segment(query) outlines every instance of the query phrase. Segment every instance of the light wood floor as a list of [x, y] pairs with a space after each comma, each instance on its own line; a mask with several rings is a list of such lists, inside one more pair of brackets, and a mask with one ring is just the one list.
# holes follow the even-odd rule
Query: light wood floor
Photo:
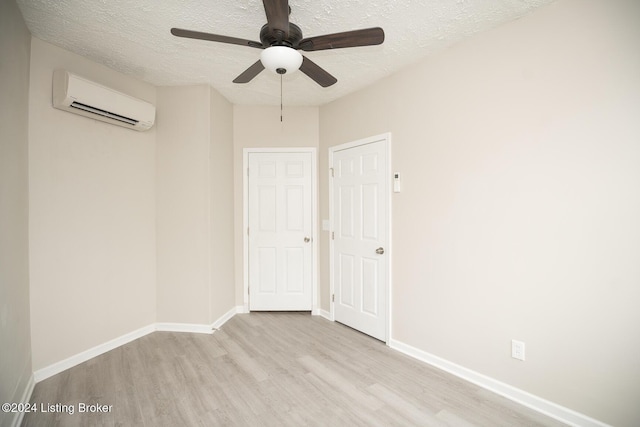
[[[389, 348], [382, 343], [337, 323], [303, 313], [252, 313], [237, 315], [212, 335], [183, 333], [155, 332], [43, 381], [35, 386], [31, 401], [38, 404], [65, 404], [74, 407], [75, 413], [30, 413], [25, 416], [23, 426], [204, 426], [230, 425], [237, 426], [492, 426], [558, 426], [562, 424], [446, 373], [410, 358]], [[78, 413], [79, 403], [112, 405], [111, 412], [103, 414]]]

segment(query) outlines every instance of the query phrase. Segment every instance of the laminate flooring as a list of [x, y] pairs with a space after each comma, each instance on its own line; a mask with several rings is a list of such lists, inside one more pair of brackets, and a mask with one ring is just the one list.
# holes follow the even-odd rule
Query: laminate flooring
[[[22, 426], [354, 426], [559, 426], [563, 424], [442, 371], [390, 349], [385, 344], [342, 325], [307, 313], [254, 312], [236, 315], [212, 335], [187, 333], [155, 332], [113, 350], [38, 383], [30, 400], [40, 410], [25, 415]], [[103, 413], [80, 411], [82, 405], [108, 405]]]

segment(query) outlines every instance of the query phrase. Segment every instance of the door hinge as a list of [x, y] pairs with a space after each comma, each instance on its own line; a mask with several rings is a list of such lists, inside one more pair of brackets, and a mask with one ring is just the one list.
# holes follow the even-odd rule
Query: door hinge
[[332, 230], [331, 235], [331, 239], [334, 240], [335, 240], [335, 234]]
[[250, 287], [247, 288], [248, 294], [249, 296], [250, 294]]
[[251, 235], [250, 234], [250, 229], [251, 228], [247, 227], [247, 236]]
[[334, 177], [334, 168], [330, 168], [331, 177]]
[[249, 168], [247, 168], [247, 176], [249, 176]]
[[332, 302], [335, 302], [335, 294], [332, 294]]

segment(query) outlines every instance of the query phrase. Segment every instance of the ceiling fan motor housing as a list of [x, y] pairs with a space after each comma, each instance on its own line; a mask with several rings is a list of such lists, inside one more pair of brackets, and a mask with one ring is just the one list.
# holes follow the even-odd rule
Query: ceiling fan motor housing
[[297, 48], [300, 41], [303, 38], [302, 31], [298, 26], [292, 23], [289, 23], [289, 35], [285, 40], [284, 33], [280, 31], [271, 32], [267, 23], [262, 27], [260, 33], [260, 40], [264, 46], [286, 46], [294, 48]]

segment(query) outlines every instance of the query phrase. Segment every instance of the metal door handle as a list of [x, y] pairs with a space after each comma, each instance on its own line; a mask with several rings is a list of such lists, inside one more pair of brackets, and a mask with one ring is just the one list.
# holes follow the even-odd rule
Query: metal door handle
[[383, 247], [380, 247], [376, 249], [376, 254], [384, 254], [384, 252], [385, 252]]
[[309, 243], [311, 240], [311, 238], [309, 237], [304, 237], [304, 241], [305, 243]]

